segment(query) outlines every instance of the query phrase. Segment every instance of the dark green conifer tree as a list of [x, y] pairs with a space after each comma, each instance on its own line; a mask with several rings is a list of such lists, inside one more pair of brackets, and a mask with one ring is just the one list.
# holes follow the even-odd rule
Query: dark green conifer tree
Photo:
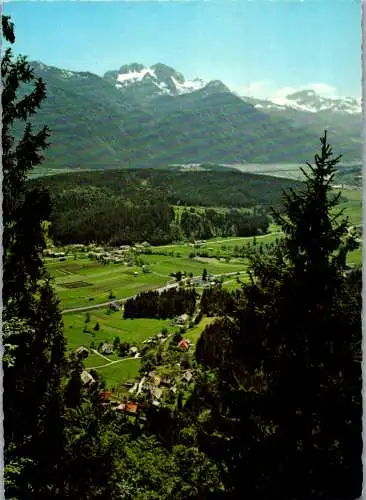
[[[34, 133], [30, 119], [40, 106], [45, 96], [45, 86], [41, 79], [36, 80], [31, 68], [24, 57], [14, 58], [11, 48], [6, 48], [1, 64], [3, 92], [2, 96], [3, 202], [3, 320], [9, 325], [8, 344], [13, 347], [13, 363], [4, 365], [4, 409], [5, 465], [22, 463], [22, 471], [16, 481], [10, 479], [8, 497], [25, 498], [41, 498], [51, 489], [63, 444], [63, 433], [61, 379], [65, 363], [65, 347], [60, 313], [42, 259], [42, 252], [46, 246], [43, 228], [43, 222], [50, 217], [50, 199], [47, 192], [39, 189], [28, 189], [26, 178], [33, 167], [42, 161], [42, 152], [47, 146], [48, 131], [46, 127]], [[8, 43], [14, 43], [14, 28], [8, 16], [2, 16], [3, 36]], [[27, 326], [21, 331], [11, 327], [18, 322]]]
[[[284, 236], [270, 255], [256, 254], [251, 263], [252, 282], [245, 286], [234, 315], [236, 325], [231, 334], [232, 351], [224, 363], [220, 354], [215, 365], [211, 354], [215, 351], [211, 345], [209, 364], [217, 373], [216, 384], [203, 384], [198, 393], [201, 404], [203, 392], [210, 408], [209, 424], [202, 431], [202, 446], [223, 464], [226, 486], [231, 498], [335, 498], [350, 499], [360, 496], [362, 483], [361, 394], [361, 369], [359, 360], [361, 333], [361, 310], [360, 287], [344, 275], [347, 252], [357, 246], [347, 230], [348, 222], [336, 209], [339, 197], [332, 193], [331, 183], [340, 157], [334, 158], [325, 133], [321, 140], [321, 150], [309, 172], [305, 172], [305, 186], [302, 192], [288, 191], [284, 197], [284, 213], [274, 213], [275, 221], [283, 228]], [[201, 349], [200, 358], [206, 352]]]

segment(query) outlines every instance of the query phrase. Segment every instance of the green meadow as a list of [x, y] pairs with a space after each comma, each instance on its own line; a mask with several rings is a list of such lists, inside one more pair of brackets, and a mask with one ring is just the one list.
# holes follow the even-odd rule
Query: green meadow
[[[122, 299], [146, 290], [160, 287], [175, 281], [170, 274], [179, 271], [199, 277], [205, 267], [209, 274], [235, 273], [224, 278], [223, 286], [230, 291], [240, 288], [236, 274], [240, 271], [240, 279], [245, 281], [248, 277], [247, 273], [248, 259], [232, 257], [233, 248], [253, 244], [253, 238], [228, 237], [209, 240], [194, 246], [190, 243], [174, 244], [151, 248], [152, 254], [138, 254], [139, 264], [130, 267], [120, 263], [103, 264], [89, 259], [84, 252], [79, 252], [63, 261], [56, 259], [46, 259], [47, 267], [53, 277], [55, 289], [60, 300], [61, 310], [102, 304], [110, 301], [109, 295], [111, 291], [116, 299]], [[123, 320], [122, 311], [110, 312], [107, 305], [88, 311], [89, 322], [85, 323], [87, 313], [78, 311], [69, 313], [63, 315], [65, 334], [70, 351], [82, 345], [89, 349], [89, 355], [84, 362], [86, 369], [94, 368], [105, 377], [107, 387], [115, 387], [125, 380], [137, 376], [141, 360], [119, 358], [116, 352], [110, 355], [105, 356], [91, 350], [91, 345], [97, 347], [102, 342], [113, 342], [116, 337], [139, 348], [144, 340], [159, 333], [165, 327], [170, 334], [179, 330], [172, 320], [138, 319]], [[360, 226], [362, 219], [362, 194], [360, 190], [342, 190], [343, 199], [339, 207], [349, 219], [351, 225]], [[199, 324], [188, 330], [185, 336], [195, 344], [205, 327], [215, 319], [204, 317]], [[270, 224], [270, 234], [255, 237], [257, 244], [274, 243], [281, 235], [276, 224]], [[362, 248], [349, 253], [348, 264], [360, 265], [362, 261]], [[142, 265], [147, 265], [151, 272], [145, 274], [142, 270]], [[204, 253], [205, 257], [194, 255], [198, 253]], [[198, 287], [196, 291], [201, 292], [202, 288]], [[98, 322], [99, 330], [94, 329]]]
[[[167, 277], [142, 272], [141, 268], [136, 267], [129, 267], [119, 264], [103, 264], [91, 261], [81, 253], [77, 260], [70, 258], [62, 262], [48, 260], [47, 266], [51, 274], [54, 278], [55, 289], [60, 301], [62, 309], [67, 309], [107, 302], [110, 301], [109, 294], [112, 291], [116, 298], [120, 299], [134, 295], [141, 291], [166, 284]], [[138, 271], [138, 276], [133, 274]]]
[[[145, 339], [158, 333], [165, 327], [171, 332], [177, 331], [171, 320], [145, 319], [123, 319], [123, 315], [122, 311], [107, 313], [107, 308], [93, 310], [87, 313], [85, 312], [67, 314], [63, 316], [65, 335], [67, 339], [69, 348], [73, 349], [81, 345], [89, 347], [91, 342], [94, 342], [96, 346], [101, 342], [106, 342], [113, 343], [114, 338], [119, 337], [121, 341], [127, 342], [134, 346], [140, 346]], [[97, 322], [100, 328], [99, 330], [93, 330]], [[90, 320], [88, 323], [84, 323], [88, 314]], [[83, 331], [86, 325], [87, 332]]]
[[127, 359], [109, 366], [98, 369], [98, 372], [103, 376], [106, 381], [107, 389], [118, 386], [122, 383], [127, 380], [136, 378], [138, 376], [141, 362], [141, 360], [137, 358], [135, 359]]

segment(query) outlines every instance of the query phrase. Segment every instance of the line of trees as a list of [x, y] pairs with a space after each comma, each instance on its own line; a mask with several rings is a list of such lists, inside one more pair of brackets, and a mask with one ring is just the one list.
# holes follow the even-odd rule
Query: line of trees
[[156, 318], [163, 319], [172, 318], [186, 313], [191, 316], [194, 313], [196, 305], [197, 293], [194, 289], [173, 288], [162, 292], [154, 291], [149, 291], [140, 293], [136, 297], [128, 299], [125, 303], [124, 308], [124, 318]]
[[182, 210], [179, 221], [179, 227], [185, 238], [207, 239], [215, 237], [237, 236], [241, 237], [252, 236], [258, 234], [264, 234], [268, 231], [269, 221], [269, 217], [263, 214], [244, 213], [235, 209], [225, 212], [212, 209], [199, 210], [192, 208]]

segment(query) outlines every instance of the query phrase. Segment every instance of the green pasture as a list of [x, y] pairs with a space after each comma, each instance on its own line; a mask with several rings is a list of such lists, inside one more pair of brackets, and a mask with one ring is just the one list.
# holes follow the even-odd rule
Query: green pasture
[[[110, 301], [109, 294], [111, 290], [116, 299], [122, 299], [136, 294], [142, 291], [163, 286], [173, 278], [169, 274], [179, 271], [201, 275], [205, 267], [209, 274], [220, 274], [241, 271], [245, 269], [247, 262], [243, 259], [236, 259], [228, 263], [214, 259], [208, 261], [191, 259], [181, 253], [183, 257], [159, 255], [154, 254], [141, 256], [144, 263], [148, 265], [151, 271], [150, 273], [143, 273], [141, 267], [127, 267], [121, 264], [100, 264], [84, 257], [77, 260], [67, 259], [66, 261], [52, 260], [48, 259], [46, 263], [48, 269], [54, 280], [55, 291], [60, 300], [61, 309], [69, 309], [103, 303]], [[133, 272], [139, 272], [136, 277]], [[207, 248], [211, 248], [209, 243]]]
[[160, 273], [167, 276], [171, 273], [174, 273], [178, 271], [189, 273], [193, 273], [194, 276], [202, 274], [204, 267], [209, 274], [215, 274], [235, 272], [242, 270], [245, 265], [244, 259], [242, 263], [227, 263], [213, 259], [208, 261], [199, 261], [185, 257], [172, 257], [160, 255], [144, 255], [144, 260], [149, 266], [152, 272]]
[[[193, 247], [191, 243], [168, 245], [156, 247], [152, 247], [153, 256], [160, 252], [167, 253], [167, 257], [172, 258], [177, 258], [177, 254], [181, 257], [188, 257], [191, 253], [198, 252], [206, 252], [210, 255], [217, 255], [223, 258], [230, 256], [234, 247], [247, 245], [248, 243], [252, 244], [254, 239], [252, 235], [251, 237], [238, 237], [218, 238], [207, 240], [199, 245], [197, 248]], [[264, 244], [274, 242], [281, 234], [276, 225], [272, 223], [273, 232], [255, 237], [256, 242]], [[231, 270], [227, 268], [227, 264], [220, 262], [221, 267], [223, 264], [228, 271], [218, 271], [221, 272], [231, 272]], [[143, 261], [152, 255], [142, 255]]]
[[199, 324], [190, 329], [184, 334], [184, 338], [191, 340], [194, 345], [196, 344], [204, 329], [216, 319], [215, 317], [203, 317]]
[[[344, 209], [344, 216], [349, 217], [350, 223], [353, 225], [360, 225], [362, 222], [362, 190], [354, 190], [344, 189], [340, 191], [342, 192], [341, 196], [347, 200], [340, 203], [338, 209]], [[337, 192], [339, 190], [334, 190]]]
[[[97, 347], [100, 342], [108, 342], [113, 343], [114, 338], [119, 337], [122, 342], [127, 342], [134, 346], [140, 346], [145, 339], [158, 333], [164, 328], [167, 328], [169, 332], [175, 332], [176, 328], [173, 324], [172, 320], [145, 319], [123, 319], [121, 311], [109, 314], [103, 309], [89, 311], [90, 322], [87, 323], [88, 332], [84, 332], [85, 321], [87, 313], [85, 312], [68, 314], [63, 316], [65, 334], [70, 350], [82, 345], [88, 348], [93, 341]], [[100, 329], [97, 331], [94, 330], [96, 323], [99, 323]], [[113, 359], [113, 356], [107, 356]]]
[[[60, 300], [61, 305], [61, 309], [67, 309], [107, 302], [111, 300], [108, 297], [111, 290], [116, 298], [120, 299], [134, 295], [141, 291], [164, 285], [167, 281], [166, 277], [160, 276], [150, 273], [143, 273], [140, 267], [129, 267], [119, 264], [108, 264], [104, 265], [96, 262], [91, 261], [87, 258], [75, 260], [69, 259], [63, 262], [57, 261], [47, 261], [47, 267], [54, 279], [55, 291]], [[138, 272], [137, 277], [132, 273]]]
[[134, 359], [127, 359], [98, 369], [98, 373], [100, 373], [103, 377], [106, 382], [107, 389], [118, 386], [125, 381], [130, 379], [134, 379], [138, 376], [141, 363], [141, 361], [138, 357]]
[[351, 265], [357, 266], [361, 266], [362, 264], [362, 248], [359, 248], [349, 253], [347, 257], [347, 263]]

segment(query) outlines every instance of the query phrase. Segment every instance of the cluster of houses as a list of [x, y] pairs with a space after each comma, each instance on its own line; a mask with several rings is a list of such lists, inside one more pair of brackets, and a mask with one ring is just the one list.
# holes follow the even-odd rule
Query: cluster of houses
[[[138, 408], [145, 406], [136, 400], [144, 399], [155, 406], [159, 406], [165, 391], [168, 391], [174, 394], [177, 392], [177, 385], [182, 383], [187, 385], [191, 382], [193, 375], [193, 370], [189, 369], [185, 369], [181, 368], [178, 376], [158, 374], [155, 370], [151, 371], [138, 380], [132, 381], [126, 381], [123, 385], [131, 396], [135, 401], [127, 401], [123, 402], [111, 400], [112, 392], [104, 391], [101, 395], [104, 400], [104, 404], [110, 406], [115, 410], [122, 411], [128, 414], [136, 414]], [[83, 370], [81, 374], [81, 379], [84, 387], [90, 387], [95, 383], [95, 379], [87, 370]], [[166, 341], [173, 334], [167, 335], [159, 333], [155, 336], [147, 339], [142, 343], [149, 344]], [[183, 351], [188, 351], [192, 345], [191, 340], [182, 338], [177, 344], [177, 347]], [[101, 347], [101, 352], [106, 355], [113, 353], [113, 345], [105, 342]], [[88, 355], [88, 351], [85, 347], [81, 346], [74, 352], [83, 358]], [[131, 347], [128, 356], [140, 357], [137, 347]]]
[[66, 253], [64, 252], [57, 252], [51, 249], [45, 249], [44, 251], [44, 255], [51, 258], [62, 258], [66, 256]]
[[168, 375], [158, 375], [155, 371], [151, 371], [139, 380], [134, 382], [126, 382], [123, 384], [128, 390], [131, 399], [123, 402], [112, 401], [107, 398], [113, 393], [103, 393], [103, 398], [105, 395], [105, 404], [110, 406], [117, 411], [121, 411], [131, 415], [137, 414], [138, 410], [148, 406], [140, 401], [144, 400], [149, 404], [156, 406], [160, 406], [165, 392], [176, 394], [178, 390], [178, 384], [190, 384], [194, 375], [193, 370], [189, 369], [185, 369], [180, 372], [179, 378]]
[[[158, 342], [163, 343], [170, 337], [174, 334], [165, 335], [162, 333], [158, 333], [156, 336], [147, 338], [147, 339], [142, 342], [142, 344], [148, 345], [153, 346], [151, 345], [156, 345]], [[178, 347], [182, 350], [188, 350], [192, 345], [191, 341], [188, 339], [183, 339], [178, 342], [177, 347]]]
[[165, 391], [169, 391], [175, 395], [178, 389], [178, 384], [182, 383], [185, 384], [189, 384], [193, 377], [193, 371], [189, 369], [181, 370], [178, 380], [176, 377], [168, 375], [158, 375], [155, 371], [151, 371], [133, 384], [133, 385], [128, 392], [136, 398], [143, 395], [145, 399], [155, 406], [160, 406], [162, 398]]
[[[114, 348], [113, 344], [105, 342], [100, 348], [100, 352], [105, 355], [109, 355], [113, 354], [114, 350]], [[132, 345], [126, 355], [128, 357], [132, 357], [137, 358], [141, 357], [140, 353], [138, 352], [138, 348]]]
[[108, 264], [109, 263], [122, 263], [132, 266], [133, 264], [132, 260], [129, 254], [131, 247], [129, 246], [121, 246], [117, 248], [107, 250], [102, 247], [96, 247], [92, 249], [89, 249], [88, 256], [90, 259], [94, 259], [101, 262]]
[[[99, 350], [101, 354], [105, 355], [109, 355], [113, 354], [114, 350], [114, 348], [113, 344], [106, 342], [104, 342], [101, 346]], [[83, 359], [87, 358], [89, 354], [89, 350], [83, 346], [79, 346], [74, 352], [74, 353], [79, 359]], [[140, 358], [141, 356], [139, 352], [137, 347], [133, 346], [132, 346], [126, 354], [126, 357], [129, 357]]]

